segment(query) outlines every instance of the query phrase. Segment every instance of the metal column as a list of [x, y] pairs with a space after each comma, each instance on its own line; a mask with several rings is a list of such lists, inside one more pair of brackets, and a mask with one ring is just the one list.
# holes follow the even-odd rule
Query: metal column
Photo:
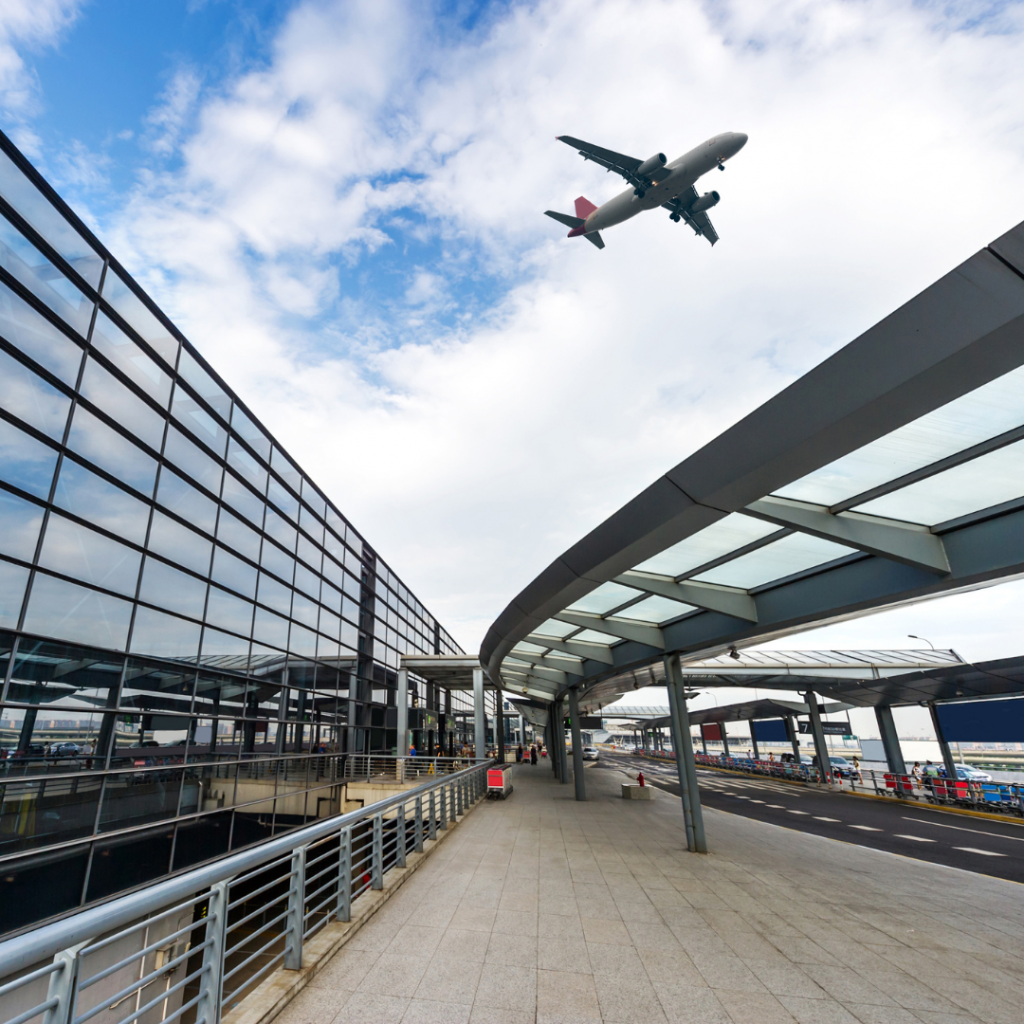
[[791, 745], [795, 761], [798, 766], [802, 763], [799, 742], [799, 735], [796, 721], [794, 716], [787, 715], [784, 719], [786, 729]]
[[892, 708], [888, 706], [877, 706], [874, 711], [884, 749], [888, 766], [890, 772], [900, 775], [907, 775], [907, 770], [900, 746], [893, 717]]
[[684, 748], [676, 690], [671, 680], [672, 676], [666, 657], [666, 676], [670, 713], [670, 727], [680, 789], [688, 851], [695, 852], [695, 847], [688, 777], [684, 753]]
[[755, 724], [753, 720], [750, 723], [750, 735], [754, 760], [760, 760], [757, 738], [755, 732]]
[[928, 705], [933, 726], [940, 749], [945, 767], [946, 779], [954, 783], [958, 778], [954, 760], [948, 743], [945, 738], [938, 715], [935, 702], [929, 702]]
[[473, 672], [474, 718], [475, 755], [477, 759], [486, 758], [486, 717], [484, 699], [484, 673], [482, 667], [474, 667]]
[[557, 702], [556, 731], [556, 744], [559, 755], [559, 783], [568, 784], [569, 780], [568, 757], [565, 735], [565, 703], [564, 698]]
[[695, 851], [699, 853], [707, 853], [707, 848], [692, 741], [685, 689], [678, 654], [668, 658], [669, 675], [667, 679], [675, 690], [677, 710], [690, 802]]
[[396, 699], [397, 723], [396, 756], [404, 759], [408, 754], [409, 750], [408, 717], [408, 669], [400, 669], [398, 673]]
[[505, 763], [505, 724], [503, 704], [504, 705], [503, 694], [500, 688], [495, 690], [496, 703], [495, 724], [495, 735], [496, 745], [499, 763]]
[[573, 688], [568, 691], [573, 754], [573, 770], [575, 793], [575, 800], [580, 801], [586, 801], [586, 795], [582, 749], [578, 692], [577, 688]]
[[803, 694], [808, 707], [813, 739], [817, 757], [819, 776], [819, 782], [824, 780], [831, 789], [833, 782], [831, 770], [831, 762], [822, 726], [816, 693], [809, 691]]
[[723, 753], [726, 758], [731, 757], [726, 728], [726, 724], [724, 721], [720, 723], [720, 732], [723, 748]]

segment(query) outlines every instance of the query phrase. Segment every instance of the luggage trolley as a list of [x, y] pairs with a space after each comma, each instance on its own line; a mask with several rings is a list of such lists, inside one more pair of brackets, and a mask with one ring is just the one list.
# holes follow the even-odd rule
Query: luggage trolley
[[505, 799], [513, 790], [510, 778], [512, 765], [507, 763], [487, 769], [487, 798], [492, 799]]

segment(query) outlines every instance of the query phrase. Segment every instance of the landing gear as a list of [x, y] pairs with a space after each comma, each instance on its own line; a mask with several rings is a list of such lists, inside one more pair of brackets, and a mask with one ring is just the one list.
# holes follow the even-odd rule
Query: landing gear
[[679, 213], [673, 213], [669, 215], [672, 222], [678, 223], [681, 219]]
[[725, 167], [724, 163], [720, 162], [719, 162], [717, 166], [720, 171], [724, 171]]
[[645, 190], [639, 187], [634, 189], [634, 196], [640, 199], [643, 199], [645, 195]]

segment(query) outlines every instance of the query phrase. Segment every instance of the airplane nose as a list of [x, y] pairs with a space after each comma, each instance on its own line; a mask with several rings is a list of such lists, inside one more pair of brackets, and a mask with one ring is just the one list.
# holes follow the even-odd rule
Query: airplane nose
[[733, 133], [733, 138], [736, 150], [737, 151], [743, 147], [748, 142], [748, 135], [744, 133]]

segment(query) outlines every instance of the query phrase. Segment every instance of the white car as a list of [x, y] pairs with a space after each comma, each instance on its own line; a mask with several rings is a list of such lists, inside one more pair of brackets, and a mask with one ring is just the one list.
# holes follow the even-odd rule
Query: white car
[[596, 747], [592, 746], [583, 746], [582, 755], [583, 760], [590, 760], [597, 761], [600, 757], [600, 753]]

